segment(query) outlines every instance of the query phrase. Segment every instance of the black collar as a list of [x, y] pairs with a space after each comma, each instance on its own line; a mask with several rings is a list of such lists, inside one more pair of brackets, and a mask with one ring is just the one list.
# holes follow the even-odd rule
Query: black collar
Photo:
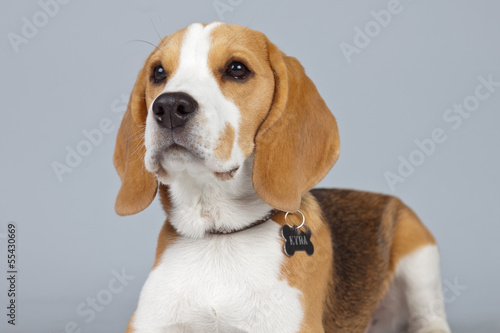
[[220, 235], [233, 234], [242, 231], [246, 230], [264, 223], [279, 213], [280, 211], [276, 209], [273, 209], [266, 215], [261, 219], [254, 222], [240, 229], [231, 230], [229, 231], [212, 230], [208, 233], [211, 234], [216, 234]]

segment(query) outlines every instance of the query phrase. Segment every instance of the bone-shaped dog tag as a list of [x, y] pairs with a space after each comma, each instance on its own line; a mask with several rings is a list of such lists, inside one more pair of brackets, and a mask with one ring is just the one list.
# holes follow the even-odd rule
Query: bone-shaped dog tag
[[284, 250], [285, 254], [289, 256], [293, 256], [296, 251], [305, 251], [310, 257], [314, 252], [314, 248], [313, 244], [311, 240], [311, 230], [306, 226], [304, 226], [300, 229], [306, 229], [303, 231], [295, 227], [291, 227], [288, 225], [284, 225], [281, 230], [282, 237], [285, 239]]

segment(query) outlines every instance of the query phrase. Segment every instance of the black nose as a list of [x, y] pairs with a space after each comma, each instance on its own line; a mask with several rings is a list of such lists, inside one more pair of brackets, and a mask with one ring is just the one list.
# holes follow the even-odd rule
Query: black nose
[[157, 97], [153, 104], [152, 109], [156, 120], [160, 126], [171, 129], [185, 125], [185, 124], [193, 113], [197, 110], [198, 104], [190, 95], [180, 92], [175, 92], [173, 93], [164, 93]]

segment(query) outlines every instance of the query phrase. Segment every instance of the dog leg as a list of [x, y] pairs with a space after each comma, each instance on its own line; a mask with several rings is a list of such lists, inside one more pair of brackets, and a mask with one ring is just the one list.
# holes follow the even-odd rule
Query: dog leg
[[408, 322], [408, 333], [449, 333], [450, 329], [447, 322], [444, 306], [444, 301], [442, 291], [439, 262], [440, 258], [438, 248], [434, 245], [428, 245], [417, 250], [401, 260], [398, 266], [396, 274], [403, 281], [403, 291], [409, 313]]
[[403, 289], [404, 287], [402, 279], [395, 278], [392, 282], [388, 291], [383, 300], [381, 301], [373, 315], [369, 326], [365, 332], [368, 333], [397, 333], [404, 332], [406, 328], [408, 320], [408, 308], [404, 296]]
[[403, 332], [414, 333], [451, 333], [447, 322], [444, 308], [439, 267], [439, 253], [436, 245], [428, 245], [420, 248], [403, 258], [398, 265], [395, 275], [387, 294], [375, 311], [367, 333], [399, 333]]

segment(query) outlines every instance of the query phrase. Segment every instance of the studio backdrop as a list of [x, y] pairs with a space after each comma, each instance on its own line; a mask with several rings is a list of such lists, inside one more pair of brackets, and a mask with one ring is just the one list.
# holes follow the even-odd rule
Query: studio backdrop
[[1, 96], [0, 145], [0, 332], [45, 333], [80, 332], [123, 332], [135, 308], [141, 288], [153, 264], [157, 235], [165, 217], [158, 202], [136, 216], [120, 217], [114, 213], [114, 202], [121, 182], [111, 162], [116, 136], [136, 77], [145, 60], [161, 38], [194, 22], [226, 21], [264, 32], [278, 47], [301, 62], [338, 121], [342, 146], [339, 161], [319, 186], [368, 190], [397, 196], [414, 209], [437, 238], [442, 256], [442, 283], [447, 312], [453, 332], [491, 333], [500, 331], [500, 241], [500, 130], [500, 2], [451, 0], [304, 1], [278, 0], [116, 1], [46, 0], [0, 1], [1, 40], [0, 86]]

